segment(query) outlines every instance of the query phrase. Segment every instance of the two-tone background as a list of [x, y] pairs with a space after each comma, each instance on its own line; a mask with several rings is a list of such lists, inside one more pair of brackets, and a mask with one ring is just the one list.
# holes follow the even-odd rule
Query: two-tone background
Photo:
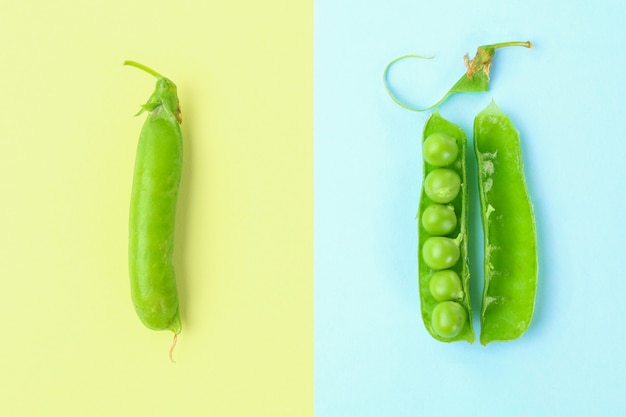
[[[0, 416], [91, 416], [348, 417], [587, 415], [618, 416], [625, 414], [625, 281], [626, 221], [624, 215], [626, 58], [621, 49], [626, 9], [618, 0], [594, 2], [538, 1], [297, 1], [165, 2], [1, 0], [0, 5], [0, 307]], [[401, 62], [390, 73], [390, 83], [402, 98], [416, 105], [433, 103], [463, 73], [462, 56], [480, 45], [511, 40], [533, 40], [535, 49], [513, 48], [496, 52], [490, 93], [453, 97], [439, 108], [442, 115], [460, 125], [471, 138], [473, 118], [493, 98], [520, 129], [528, 184], [535, 205], [540, 253], [540, 279], [535, 316], [529, 331], [519, 341], [489, 345], [443, 344], [431, 339], [421, 325], [417, 292], [416, 214], [421, 178], [420, 132], [428, 115], [408, 112], [392, 102], [383, 89], [382, 72], [388, 61], [407, 52], [435, 56], [435, 60]], [[135, 316], [129, 297], [126, 254], [128, 206], [136, 142], [144, 117], [132, 117], [154, 89], [154, 79], [121, 63], [130, 58], [153, 67], [177, 83], [182, 106], [186, 153], [178, 215], [176, 256], [184, 327], [176, 348], [176, 365], [167, 359], [172, 334], [146, 330]], [[481, 230], [477, 211], [472, 218], [472, 296], [477, 302], [481, 292]], [[470, 190], [471, 203], [476, 207], [476, 190]]]

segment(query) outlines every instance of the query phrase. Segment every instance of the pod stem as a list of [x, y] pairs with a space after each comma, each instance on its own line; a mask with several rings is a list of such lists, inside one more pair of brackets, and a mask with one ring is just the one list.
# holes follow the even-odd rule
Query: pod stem
[[176, 363], [176, 362], [173, 358], [173, 352], [175, 348], [177, 341], [177, 333], [174, 333], [173, 340], [169, 353], [169, 355], [171, 362]]
[[125, 62], [124, 60], [124, 65], [126, 65], [134, 67], [142, 70], [152, 75], [157, 78], [164, 78], [163, 76], [156, 71], [142, 64], [135, 61], [130, 60], [126, 60]]
[[522, 46], [528, 48], [533, 48], [533, 44], [529, 41], [521, 42], [523, 41], [511, 41], [513, 42], [508, 42], [498, 43], [490, 45], [486, 45], [486, 47], [490, 47], [496, 49], [505, 47], [516, 46]]

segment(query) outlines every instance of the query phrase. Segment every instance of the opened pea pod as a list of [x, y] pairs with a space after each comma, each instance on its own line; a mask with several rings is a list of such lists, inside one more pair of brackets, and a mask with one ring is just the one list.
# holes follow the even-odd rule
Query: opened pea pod
[[179, 186], [182, 168], [183, 146], [180, 125], [182, 121], [176, 86], [173, 82], [150, 68], [133, 61], [127, 61], [123, 64], [138, 68], [156, 77], [156, 89], [138, 113], [149, 112], [140, 134], [137, 148], [131, 197], [129, 224], [129, 269], [132, 299], [137, 315], [146, 327], [155, 330], [171, 330], [174, 334], [174, 339], [170, 353], [170, 360], [177, 336], [181, 331], [177, 285], [173, 261], [175, 220]]
[[[492, 103], [475, 118], [474, 148], [478, 164], [478, 180], [484, 236], [484, 286], [480, 316], [481, 324], [481, 344], [516, 339], [526, 331], [532, 318], [537, 286], [537, 247], [533, 209], [525, 182], [521, 158], [519, 134], [509, 119]], [[472, 316], [469, 295], [468, 240], [467, 230], [468, 208], [468, 186], [466, 170], [466, 141], [464, 133], [459, 127], [444, 119], [436, 110], [426, 123], [423, 136], [424, 177], [418, 215], [418, 266], [421, 312], [425, 326], [435, 339], [446, 342], [463, 340], [473, 342]], [[476, 56], [471, 60], [465, 57], [467, 71], [437, 103], [424, 109], [417, 109], [398, 100], [387, 85], [387, 72], [394, 63], [406, 58], [425, 58], [417, 55], [405, 55], [390, 62], [385, 69], [383, 76], [385, 88], [392, 99], [404, 108], [415, 111], [427, 111], [437, 106], [453, 93], [487, 91], [492, 60], [497, 49], [512, 46], [532, 47], [531, 42], [506, 42], [479, 47]]]
[[[516, 339], [526, 331], [532, 319], [537, 287], [537, 247], [534, 214], [524, 177], [519, 134], [509, 118], [493, 102], [475, 118], [474, 133], [474, 147], [478, 169], [478, 183], [484, 238], [484, 285], [480, 317], [481, 323], [480, 343], [484, 345], [494, 341], [506, 341]], [[435, 339], [446, 342], [465, 340], [471, 343], [474, 339], [469, 295], [468, 240], [467, 229], [468, 207], [468, 191], [466, 169], [466, 139], [462, 130], [435, 112], [426, 123], [423, 136], [424, 178], [418, 217], [419, 286], [422, 316], [425, 326]]]
[[435, 339], [445, 342], [464, 341], [473, 342], [475, 337], [472, 325], [472, 318], [469, 291], [469, 272], [467, 242], [468, 195], [466, 165], [467, 138], [461, 128], [443, 118], [436, 111], [428, 120], [424, 128], [422, 146], [424, 180], [420, 200], [418, 215], [418, 276], [422, 319], [426, 328]]

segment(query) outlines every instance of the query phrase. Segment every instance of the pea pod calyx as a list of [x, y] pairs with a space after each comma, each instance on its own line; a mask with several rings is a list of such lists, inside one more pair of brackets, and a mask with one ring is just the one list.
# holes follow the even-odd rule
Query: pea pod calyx
[[465, 76], [468, 80], [472, 80], [474, 75], [482, 71], [488, 80], [493, 58], [496, 49], [514, 46], [522, 46], [528, 48], [533, 48], [533, 44], [529, 41], [523, 42], [514, 41], [516, 42], [509, 42], [486, 45], [478, 47], [475, 57], [470, 60], [467, 53], [464, 57], [464, 62], [467, 69]]
[[141, 114], [145, 111], [152, 112], [161, 106], [165, 110], [172, 115], [179, 124], [182, 124], [182, 115], [178, 98], [176, 85], [170, 80], [151, 68], [135, 61], [127, 60], [123, 64], [137, 68], [155, 77], [157, 81], [155, 90], [146, 103], [141, 106], [141, 110], [135, 115], [137, 116]]
[[428, 59], [432, 58], [423, 56], [411, 54], [399, 57], [391, 61], [386, 67], [383, 74], [383, 81], [386, 90], [391, 99], [402, 107], [412, 111], [423, 112], [431, 110], [443, 103], [449, 96], [455, 93], [466, 92], [481, 92], [488, 91], [491, 67], [494, 55], [496, 50], [501, 48], [515, 46], [520, 46], [528, 48], [533, 48], [533, 44], [529, 41], [513, 41], [479, 46], [475, 55], [471, 60], [467, 53], [464, 57], [464, 62], [466, 67], [466, 71], [460, 78], [445, 94], [441, 99], [432, 105], [425, 108], [416, 108], [403, 102], [394, 95], [388, 85], [387, 78], [389, 69], [396, 63], [402, 60], [410, 58]]

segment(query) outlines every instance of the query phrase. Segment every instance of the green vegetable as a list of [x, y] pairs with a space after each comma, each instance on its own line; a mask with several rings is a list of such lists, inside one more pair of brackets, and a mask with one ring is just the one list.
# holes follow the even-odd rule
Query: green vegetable
[[458, 147], [455, 140], [440, 132], [432, 134], [424, 140], [423, 147], [423, 159], [431, 165], [438, 167], [444, 167], [453, 163], [457, 159], [458, 153]]
[[[469, 295], [469, 273], [467, 243], [467, 214], [468, 196], [466, 166], [467, 139], [461, 128], [446, 120], [436, 111], [427, 121], [423, 133], [424, 157], [431, 161], [436, 161], [436, 166], [424, 160], [424, 181], [418, 213], [418, 243], [419, 285], [421, 312], [425, 327], [434, 338], [443, 342], [464, 341], [473, 342], [475, 338], [471, 320], [471, 309]], [[431, 140], [434, 138], [448, 138], [454, 142], [454, 147], [446, 140], [441, 141], [444, 145], [432, 146]], [[440, 148], [442, 155], [436, 155], [433, 148]], [[456, 153], [455, 159], [451, 160], [448, 155]], [[445, 196], [444, 200], [446, 205], [441, 204], [441, 195]], [[454, 221], [450, 220], [450, 215], [454, 216]], [[456, 152], [450, 152], [456, 146]]]
[[485, 345], [489, 342], [511, 340], [520, 337], [529, 326], [533, 314], [537, 284], [537, 248], [534, 216], [524, 177], [519, 134], [509, 118], [492, 101], [474, 120], [474, 146], [478, 164], [479, 190], [484, 237], [485, 270], [480, 342]]
[[[474, 142], [479, 172], [479, 187], [485, 243], [485, 281], [481, 314], [481, 343], [486, 344], [492, 341], [515, 339], [525, 332], [529, 325], [533, 314], [537, 281], [537, 254], [534, 216], [524, 179], [518, 133], [508, 118], [493, 103], [476, 117]], [[418, 214], [418, 249], [420, 302], [422, 317], [426, 328], [435, 339], [447, 342], [464, 340], [473, 343], [474, 337], [469, 290], [469, 276], [467, 242], [468, 192], [465, 161], [466, 155], [466, 137], [459, 127], [444, 119], [437, 110], [428, 120], [424, 129], [422, 144], [424, 167], [424, 178]], [[423, 109], [417, 109], [398, 100], [388, 87], [387, 76], [392, 65], [406, 58], [431, 59], [420, 55], [405, 55], [391, 61], [384, 70], [383, 81], [387, 93], [397, 104], [407, 109], [420, 112], [435, 108], [451, 95], [460, 92], [482, 92], [488, 90], [491, 65], [496, 49], [513, 46], [533, 48], [532, 42], [504, 42], [479, 47], [474, 58], [464, 57], [466, 72], [436, 104]]]
[[422, 248], [422, 257], [425, 264], [434, 270], [443, 270], [453, 267], [459, 259], [460, 255], [460, 250], [458, 242], [451, 238], [435, 236], [427, 238]]
[[433, 204], [425, 208], [422, 214], [421, 219], [422, 226], [429, 235], [446, 235], [452, 233], [456, 227], [457, 222], [457, 218], [453, 207], [449, 205]]
[[174, 334], [174, 340], [170, 354], [170, 359], [181, 327], [176, 279], [172, 259], [174, 247], [174, 233], [177, 198], [181, 175], [183, 154], [180, 124], [182, 122], [176, 87], [174, 83], [148, 67], [133, 61], [123, 63], [141, 69], [156, 77], [156, 89], [138, 114], [146, 111], [150, 112], [140, 133], [136, 157], [130, 207], [129, 236], [129, 267], [132, 299], [136, 312], [146, 327], [156, 330], [171, 330]]
[[383, 74], [383, 80], [385, 88], [390, 97], [399, 105], [409, 110], [419, 112], [431, 110], [439, 105], [452, 94], [462, 92], [481, 92], [488, 91], [490, 70], [496, 49], [513, 46], [520, 46], [528, 48], [534, 47], [530, 41], [524, 42], [515, 41], [479, 46], [475, 57], [470, 60], [467, 54], [463, 57], [466, 68], [466, 72], [460, 78], [440, 100], [431, 106], [422, 109], [418, 109], [404, 103], [395, 97], [388, 85], [387, 80], [388, 71], [392, 65], [399, 61], [409, 58], [429, 59], [429, 57], [411, 54], [402, 56], [391, 61], [386, 67]]
[[432, 325], [433, 329], [437, 335], [443, 338], [449, 339], [457, 337], [463, 329], [467, 320], [467, 312], [459, 303], [452, 301], [444, 301], [435, 306], [432, 313]]
[[430, 199], [437, 203], [448, 203], [454, 199], [459, 193], [461, 185], [461, 179], [458, 173], [452, 169], [444, 168], [439, 168], [433, 170], [427, 174], [424, 180], [424, 190]]
[[434, 299], [439, 302], [443, 301], [460, 300], [464, 297], [463, 287], [460, 278], [456, 272], [448, 269], [436, 272], [430, 277], [429, 290]]

